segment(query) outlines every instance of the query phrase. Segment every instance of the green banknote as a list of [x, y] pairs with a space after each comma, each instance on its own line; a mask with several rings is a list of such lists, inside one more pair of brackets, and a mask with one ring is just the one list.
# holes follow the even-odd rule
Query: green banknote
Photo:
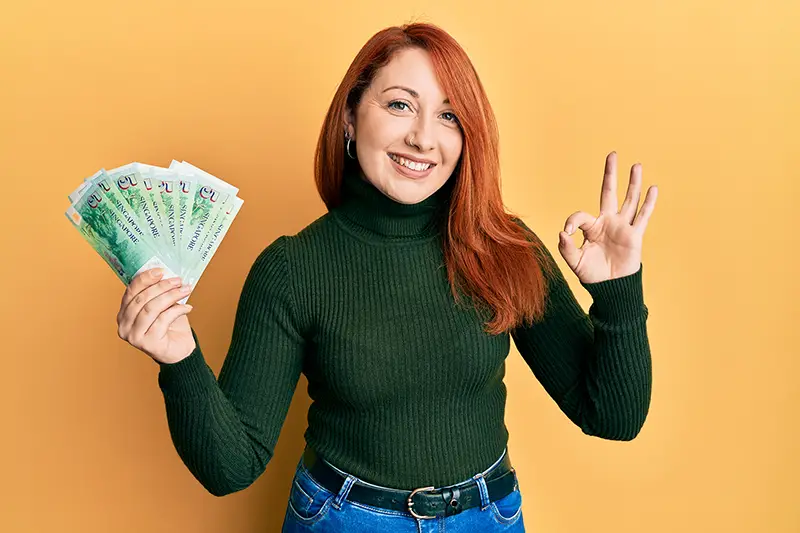
[[187, 223], [192, 209], [197, 187], [197, 183], [193, 175], [189, 175], [179, 174], [176, 193], [177, 195], [177, 220], [178, 232], [177, 236], [178, 244], [178, 256], [182, 266], [188, 262], [189, 258], [184, 256], [183, 252]]
[[124, 284], [127, 278], [123, 267], [120, 261], [115, 254], [96, 233], [92, 228], [75, 209], [75, 204], [80, 197], [88, 190], [91, 184], [90, 182], [84, 182], [74, 191], [68, 197], [71, 203], [65, 214], [82, 236], [111, 268], [111, 269]]
[[158, 252], [158, 247], [148, 232], [144, 229], [138, 214], [130, 205], [106, 171], [103, 169], [96, 173], [91, 177], [89, 186], [86, 190], [86, 193], [97, 192], [107, 199], [117, 210], [125, 220], [132, 231], [142, 240], [155, 251]]
[[[243, 204], [237, 188], [187, 162], [174, 160], [169, 168], [135, 162], [108, 171], [102, 169], [82, 182], [68, 197], [71, 204], [65, 214], [80, 233], [126, 285], [141, 271], [158, 267], [165, 268], [165, 278], [179, 276], [186, 283], [195, 287]], [[188, 295], [179, 303], [186, 303]]]
[[171, 251], [171, 247], [164, 237], [159, 215], [160, 211], [154, 199], [147, 189], [139, 164], [135, 162], [107, 171], [107, 173], [112, 183], [116, 186], [119, 193], [128, 203], [132, 211], [137, 214], [141, 224], [149, 233], [151, 243], [165, 262], [169, 265], [172, 270], [177, 270], [179, 263]]
[[154, 179], [152, 169], [141, 163], [136, 163], [142, 178], [143, 187], [147, 194], [149, 203], [153, 209], [153, 213], [160, 231], [161, 239], [160, 245], [166, 250], [166, 252], [173, 263], [173, 271], [175, 267], [179, 262], [175, 256], [174, 258], [175, 250], [170, 233], [164, 205], [162, 199], [159, 185], [160, 181], [156, 176]]
[[216, 251], [244, 202], [241, 198], [234, 196], [228, 204], [228, 208], [225, 212], [221, 212], [213, 224], [213, 230], [209, 238], [200, 250], [198, 261], [195, 264], [187, 277], [190, 283], [194, 284], [202, 275], [206, 267]]
[[215, 224], [221, 213], [228, 212], [232, 199], [238, 193], [238, 188], [234, 187], [205, 171], [186, 162], [180, 162], [173, 160], [169, 168], [179, 171], [184, 178], [194, 181], [196, 184], [191, 213], [185, 226], [185, 237], [182, 241], [181, 254], [185, 267], [180, 275], [187, 278], [199, 259], [199, 251], [203, 248], [214, 228]]
[[142, 173], [149, 188], [152, 184], [152, 193], [154, 197], [154, 204], [159, 212], [164, 236], [171, 253], [180, 265], [179, 246], [179, 235], [177, 221], [178, 198], [176, 189], [179, 176], [177, 172], [157, 166], [139, 163]]
[[128, 284], [137, 274], [150, 268], [160, 267], [165, 269], [165, 277], [171, 277], [175, 275], [158, 256], [158, 251], [153, 248], [151, 243], [141, 236], [130, 222], [131, 213], [126, 211], [126, 203], [122, 204], [123, 209], [119, 208], [120, 204], [114, 202], [105, 189], [108, 185], [107, 178], [91, 183], [67, 210], [65, 214], [84, 238], [111, 267], [123, 283]]
[[174, 249], [174, 253], [180, 262], [180, 234], [178, 217], [179, 209], [179, 202], [178, 189], [180, 178], [177, 172], [172, 171], [159, 167], [153, 168], [153, 175], [154, 179], [159, 180], [159, 190], [162, 203], [164, 207], [167, 224], [167, 231], [169, 235]]

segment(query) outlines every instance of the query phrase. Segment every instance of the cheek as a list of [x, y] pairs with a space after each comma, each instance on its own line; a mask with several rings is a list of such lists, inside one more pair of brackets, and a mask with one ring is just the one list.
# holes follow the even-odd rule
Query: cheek
[[375, 150], [387, 150], [392, 146], [397, 146], [398, 139], [402, 140], [407, 132], [403, 121], [390, 115], [382, 113], [380, 109], [372, 113], [365, 113], [361, 120], [358, 130], [358, 137], [362, 142], [362, 146], [368, 147]]
[[446, 147], [446, 154], [448, 162], [447, 166], [451, 168], [455, 166], [461, 156], [463, 148], [463, 142], [462, 137], [458, 134]]

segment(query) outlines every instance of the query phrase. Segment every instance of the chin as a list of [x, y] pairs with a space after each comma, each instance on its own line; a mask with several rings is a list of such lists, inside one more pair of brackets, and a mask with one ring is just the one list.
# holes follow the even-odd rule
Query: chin
[[436, 191], [425, 184], [401, 177], [393, 177], [391, 180], [392, 185], [387, 195], [397, 202], [404, 204], [415, 204], [421, 202], [430, 196]]

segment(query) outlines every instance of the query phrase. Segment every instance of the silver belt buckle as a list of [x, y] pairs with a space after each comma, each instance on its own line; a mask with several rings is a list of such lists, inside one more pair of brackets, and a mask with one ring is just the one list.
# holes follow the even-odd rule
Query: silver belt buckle
[[434, 490], [436, 487], [431, 486], [429, 487], [419, 488], [412, 491], [408, 497], [407, 502], [408, 509], [411, 514], [416, 518], [421, 519], [428, 519], [435, 518], [435, 516], [431, 516], [419, 515], [414, 511], [413, 507], [414, 503], [413, 501], [413, 497], [416, 493], [425, 491]]

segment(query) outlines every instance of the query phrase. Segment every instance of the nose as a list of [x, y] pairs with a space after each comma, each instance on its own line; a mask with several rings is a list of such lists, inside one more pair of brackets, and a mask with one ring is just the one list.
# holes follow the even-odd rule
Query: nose
[[406, 143], [410, 146], [416, 146], [420, 152], [428, 152], [434, 148], [434, 136], [433, 129], [430, 123], [430, 119], [423, 116], [418, 116], [413, 120], [413, 125], [406, 138]]

